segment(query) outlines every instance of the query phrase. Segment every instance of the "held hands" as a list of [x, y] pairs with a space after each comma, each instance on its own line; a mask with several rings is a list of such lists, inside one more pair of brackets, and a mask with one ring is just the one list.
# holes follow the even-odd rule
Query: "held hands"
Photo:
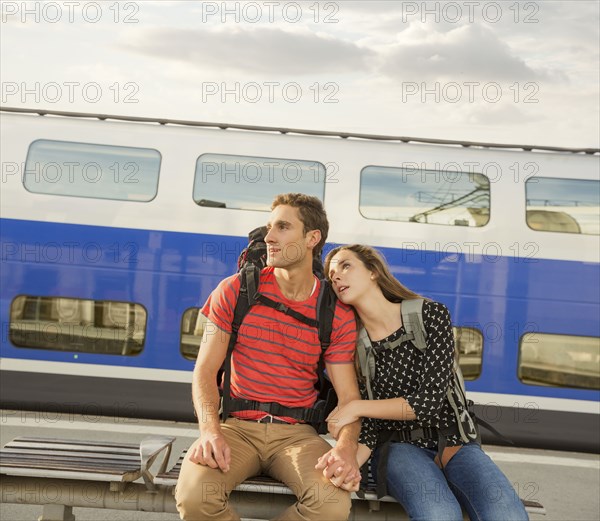
[[220, 430], [217, 432], [212, 432], [202, 433], [199, 439], [199, 443], [193, 446], [188, 453], [189, 460], [195, 463], [210, 467], [214, 469], [218, 468], [225, 472], [229, 471], [231, 460], [231, 450]]
[[[323, 469], [323, 475], [331, 481], [336, 486], [350, 492], [359, 490], [361, 478], [359, 469], [356, 473], [349, 472], [343, 480], [341, 478], [343, 470], [340, 466], [342, 462], [334, 457], [329, 450], [329, 452], [320, 457], [315, 468], [319, 469]], [[359, 443], [356, 457], [358, 469], [370, 458], [371, 451], [366, 445]]]
[[354, 450], [335, 447], [319, 458], [315, 469], [323, 469], [323, 475], [328, 479], [337, 487], [341, 488], [350, 492], [359, 490], [361, 478], [359, 467]]

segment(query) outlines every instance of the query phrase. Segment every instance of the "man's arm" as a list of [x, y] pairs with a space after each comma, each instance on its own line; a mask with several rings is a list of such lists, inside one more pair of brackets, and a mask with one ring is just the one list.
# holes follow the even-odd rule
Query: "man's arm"
[[[355, 369], [353, 363], [339, 364], [330, 364], [326, 363], [326, 369], [337, 395], [339, 408], [354, 400], [360, 400], [360, 396]], [[360, 433], [360, 420], [348, 425], [342, 429], [337, 439], [337, 445], [349, 445], [356, 451], [358, 441], [358, 437]]]
[[[326, 477], [333, 480], [338, 487], [345, 482], [356, 481], [356, 489], [360, 480], [360, 468], [357, 460], [358, 438], [360, 431], [360, 420], [345, 426], [340, 432], [335, 446], [329, 452], [319, 459], [318, 468], [322, 468]], [[332, 364], [326, 363], [326, 369], [338, 397], [338, 406], [342, 407], [349, 402], [360, 398], [355, 370], [353, 363], [339, 364]]]
[[219, 412], [220, 399], [216, 380], [217, 374], [225, 359], [229, 342], [230, 335], [217, 327], [214, 323], [207, 320], [193, 374], [192, 387], [192, 394], [194, 406], [198, 420], [201, 442], [189, 453], [190, 461], [213, 468], [219, 468], [225, 472], [229, 469], [230, 461], [230, 449], [222, 433], [220, 425]]

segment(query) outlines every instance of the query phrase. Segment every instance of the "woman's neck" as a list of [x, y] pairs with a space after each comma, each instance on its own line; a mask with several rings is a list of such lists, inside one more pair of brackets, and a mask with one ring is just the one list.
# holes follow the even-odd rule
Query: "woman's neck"
[[372, 341], [380, 340], [387, 337], [398, 329], [402, 324], [400, 308], [400, 304], [388, 301], [381, 293], [377, 293], [370, 298], [363, 299], [355, 308], [363, 325], [367, 331]]

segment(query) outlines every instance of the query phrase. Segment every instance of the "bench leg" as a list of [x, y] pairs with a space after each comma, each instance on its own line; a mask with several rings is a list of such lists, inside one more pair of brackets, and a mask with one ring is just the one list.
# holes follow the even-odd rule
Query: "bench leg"
[[59, 505], [55, 504], [47, 504], [43, 506], [42, 515], [38, 519], [38, 521], [75, 521], [75, 518], [72, 512], [72, 506]]

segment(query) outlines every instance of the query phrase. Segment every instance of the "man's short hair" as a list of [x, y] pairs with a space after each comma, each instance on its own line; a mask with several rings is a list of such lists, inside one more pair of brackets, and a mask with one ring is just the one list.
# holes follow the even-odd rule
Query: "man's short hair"
[[329, 225], [326, 212], [320, 199], [316, 197], [300, 193], [277, 194], [271, 206], [271, 211], [280, 205], [287, 205], [298, 209], [300, 219], [303, 224], [305, 236], [308, 231], [317, 230], [321, 231], [321, 238], [319, 242], [315, 247], [313, 251], [313, 257], [320, 258], [328, 235]]

